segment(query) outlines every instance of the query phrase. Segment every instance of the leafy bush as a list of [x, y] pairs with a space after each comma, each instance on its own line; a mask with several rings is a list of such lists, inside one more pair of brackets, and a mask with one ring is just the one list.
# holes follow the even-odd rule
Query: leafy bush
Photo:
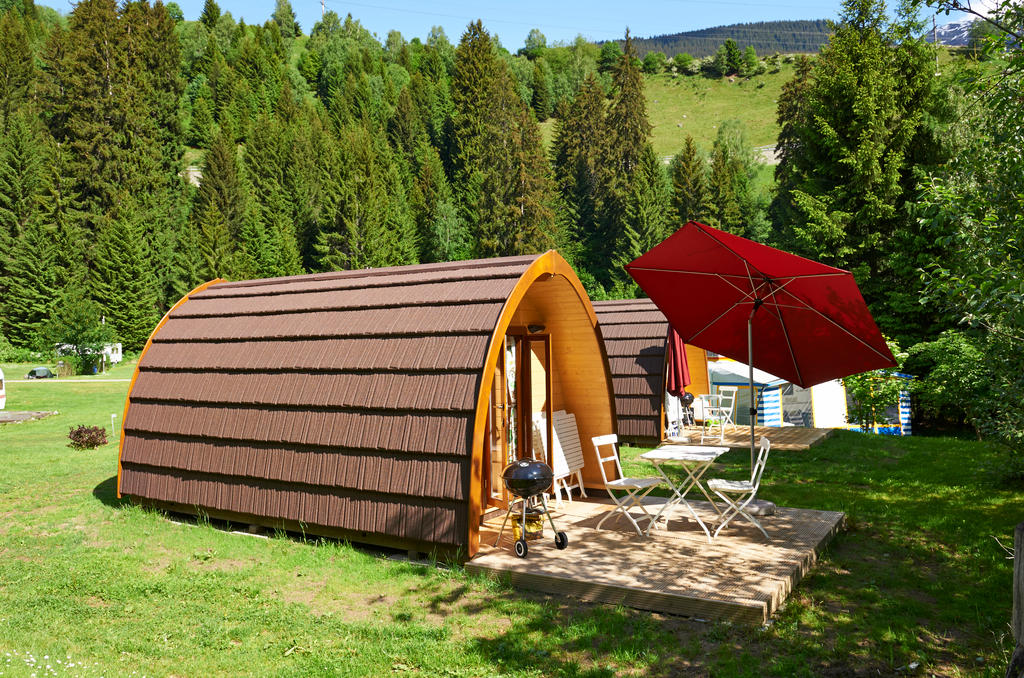
[[107, 441], [105, 428], [94, 426], [79, 425], [70, 429], [68, 436], [70, 440], [69, 447], [80, 450], [89, 449], [94, 449], [102, 445], [107, 445]]
[[896, 374], [906, 356], [893, 341], [888, 341], [889, 347], [900, 366], [896, 368], [876, 370], [846, 377], [842, 380], [845, 388], [852, 402], [849, 411], [850, 422], [855, 424], [865, 431], [871, 431], [875, 423], [881, 423], [888, 409], [898, 404], [900, 391], [907, 389], [907, 380]]
[[957, 330], [946, 330], [936, 341], [919, 343], [909, 349], [905, 368], [917, 377], [913, 389], [918, 411], [927, 422], [940, 426], [971, 426], [980, 438], [981, 422], [990, 410], [992, 394], [992, 383], [982, 345], [976, 340]]
[[41, 354], [26, 348], [20, 348], [14, 346], [0, 333], [0, 362], [36, 362], [40, 360]]

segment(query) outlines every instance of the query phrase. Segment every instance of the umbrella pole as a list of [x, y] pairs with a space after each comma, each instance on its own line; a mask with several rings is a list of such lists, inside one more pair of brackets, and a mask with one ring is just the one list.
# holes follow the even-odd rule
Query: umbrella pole
[[754, 314], [759, 304], [755, 304], [754, 309], [748, 318], [748, 367], [750, 402], [749, 412], [750, 418], [750, 439], [751, 471], [753, 475], [755, 459], [754, 455], [755, 443], [755, 428], [757, 408], [755, 401], [755, 396], [753, 370], [753, 343], [752, 322]]

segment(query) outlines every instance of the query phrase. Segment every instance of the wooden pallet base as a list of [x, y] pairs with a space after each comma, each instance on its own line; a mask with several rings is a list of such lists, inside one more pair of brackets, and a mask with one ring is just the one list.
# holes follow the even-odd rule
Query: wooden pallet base
[[[775, 515], [759, 519], [771, 538], [768, 542], [758, 530], [741, 518], [733, 520], [712, 544], [684, 508], [674, 508], [666, 525], [653, 530], [650, 538], [639, 537], [622, 516], [610, 517], [599, 530], [595, 527], [610, 507], [607, 502], [574, 501], [565, 503], [553, 513], [556, 526], [570, 537], [568, 550], [556, 550], [549, 524], [543, 541], [530, 543], [527, 559], [518, 558], [511, 552], [512, 538], [507, 528], [498, 547], [493, 546], [501, 520], [489, 521], [481, 529], [481, 552], [466, 565], [466, 571], [484, 573], [508, 580], [517, 587], [588, 600], [698, 618], [761, 624], [769, 619], [817, 559], [817, 554], [843, 526], [844, 513], [779, 507]], [[703, 520], [713, 528], [718, 516], [708, 502], [691, 502]]]

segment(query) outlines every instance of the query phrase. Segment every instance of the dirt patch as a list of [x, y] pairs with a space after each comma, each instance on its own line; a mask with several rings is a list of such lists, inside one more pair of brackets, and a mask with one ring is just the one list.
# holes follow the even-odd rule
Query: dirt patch
[[0, 410], [0, 424], [17, 423], [45, 418], [56, 413], [48, 411], [16, 411]]
[[235, 572], [245, 568], [256, 562], [254, 559], [245, 560], [233, 559], [211, 558], [194, 558], [188, 562], [188, 567], [197, 571], [208, 571]]

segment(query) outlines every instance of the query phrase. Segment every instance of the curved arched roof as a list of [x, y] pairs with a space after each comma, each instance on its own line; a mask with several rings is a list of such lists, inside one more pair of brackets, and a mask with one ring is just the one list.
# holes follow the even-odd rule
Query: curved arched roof
[[409, 542], [462, 546], [466, 541], [475, 420], [485, 359], [508, 300], [534, 262], [557, 253], [543, 255], [343, 272], [215, 284], [190, 294], [164, 318], [141, 357], [125, 409], [118, 485], [120, 493], [163, 503], [382, 535]]
[[663, 314], [649, 298], [592, 302], [601, 328], [613, 381], [619, 436], [624, 440], [656, 444], [661, 438], [661, 414], [664, 388], [665, 345], [669, 324]]

